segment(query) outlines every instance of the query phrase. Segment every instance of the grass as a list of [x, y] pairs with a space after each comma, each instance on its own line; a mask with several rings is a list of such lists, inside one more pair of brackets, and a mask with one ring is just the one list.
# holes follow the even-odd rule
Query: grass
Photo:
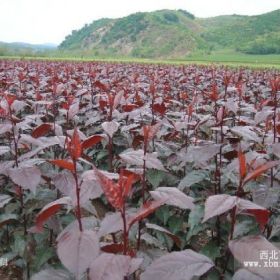
[[222, 51], [215, 51], [208, 55], [195, 55], [191, 56], [186, 60], [202, 61], [206, 61], [211, 62], [209, 61], [221, 62], [242, 63], [259, 64], [276, 65], [280, 65], [280, 55], [275, 54], [263, 55], [253, 55], [235, 52], [231, 50], [224, 50]]
[[91, 61], [112, 62], [116, 63], [120, 62], [131, 63], [162, 64], [179, 65], [188, 64], [209, 65], [213, 64], [216, 65], [223, 65], [231, 67], [238, 67], [263, 68], [271, 68], [280, 69], [280, 55], [251, 55], [239, 53], [229, 50], [224, 50], [222, 51], [215, 51], [208, 55], [204, 54], [197, 54], [181, 59], [149, 59], [139, 58], [117, 57], [111, 57], [106, 58], [77, 56], [64, 56], [56, 57], [58, 56], [40, 57], [30, 57], [8, 56], [4, 56], [0, 57], [0, 59], [7, 59], [42, 60], [75, 61]]

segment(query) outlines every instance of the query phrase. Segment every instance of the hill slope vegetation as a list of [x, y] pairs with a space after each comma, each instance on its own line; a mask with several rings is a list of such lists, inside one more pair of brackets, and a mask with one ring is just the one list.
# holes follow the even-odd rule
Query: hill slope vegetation
[[85, 54], [92, 54], [98, 56], [115, 56], [157, 58], [183, 58], [191, 54], [198, 53], [209, 53], [214, 50], [230, 49], [252, 54], [280, 54], [280, 10], [256, 16], [249, 16], [231, 15], [208, 18], [195, 18], [195, 16], [184, 10], [161, 10], [156, 12], [144, 13], [137, 13], [118, 19], [111, 19], [105, 18], [94, 21], [90, 24], [87, 24], [79, 30], [73, 30], [58, 47], [62, 50], [81, 52]]

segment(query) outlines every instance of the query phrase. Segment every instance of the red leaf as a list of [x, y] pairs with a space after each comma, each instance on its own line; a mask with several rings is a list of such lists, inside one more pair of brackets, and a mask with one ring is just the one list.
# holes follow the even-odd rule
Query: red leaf
[[89, 137], [82, 142], [82, 148], [83, 150], [89, 148], [94, 145], [95, 145], [100, 142], [102, 141], [103, 137], [98, 135], [93, 135]]
[[57, 204], [59, 205], [54, 205], [41, 213], [36, 217], [36, 227], [41, 230], [42, 230], [42, 227], [46, 220], [55, 214], [61, 207], [61, 205]]
[[151, 83], [150, 86], [150, 91], [152, 94], [153, 96], [155, 93], [156, 89], [154, 83]]
[[104, 109], [107, 105], [107, 100], [100, 99], [99, 101], [99, 105], [101, 109], [101, 110], [105, 110]]
[[130, 174], [125, 175], [123, 170], [121, 170], [121, 172], [119, 180], [119, 187], [120, 187], [122, 191], [122, 196], [124, 200], [128, 195], [130, 191], [132, 186], [139, 178], [140, 177], [131, 172]]
[[130, 229], [132, 225], [136, 222], [141, 220], [145, 218], [149, 215], [151, 214], [158, 208], [165, 203], [166, 200], [165, 199], [163, 200], [159, 200], [149, 201], [144, 204], [135, 215], [134, 218], [133, 216], [129, 222], [128, 230], [129, 229]]
[[190, 104], [188, 106], [188, 116], [191, 117], [193, 113], [193, 106], [194, 105]]
[[178, 131], [174, 131], [170, 133], [169, 133], [165, 135], [164, 135], [163, 139], [166, 141], [176, 141], [180, 139], [180, 132]]
[[166, 107], [164, 103], [158, 104], [160, 103], [157, 103], [153, 105], [153, 110], [161, 114], [162, 115], [164, 115], [166, 111]]
[[70, 106], [70, 104], [66, 102], [63, 102], [61, 105], [62, 108], [68, 111]]
[[129, 170], [123, 169], [125, 170], [122, 170], [123, 175], [127, 177], [131, 176], [132, 174], [133, 176], [133, 184], [140, 180], [141, 178], [141, 176], [140, 175], [133, 172]]
[[257, 222], [259, 223], [261, 230], [264, 230], [264, 228], [268, 221], [270, 215], [270, 211], [266, 209], [248, 209], [247, 208], [246, 213], [251, 214], [255, 216]]
[[111, 205], [115, 208], [119, 210], [121, 210], [123, 205], [123, 200], [121, 190], [119, 186], [119, 184], [117, 184], [110, 179], [99, 171], [99, 170], [94, 167], [94, 171], [98, 180], [99, 180], [99, 183], [101, 186], [107, 199]]
[[51, 130], [52, 126], [50, 124], [44, 123], [46, 124], [42, 124], [36, 127], [32, 132], [31, 136], [35, 138], [38, 138], [44, 135], [45, 135]]
[[15, 95], [7, 94], [5, 97], [7, 102], [10, 107], [16, 99], [16, 96]]
[[243, 182], [243, 186], [244, 185], [251, 180], [256, 178], [269, 169], [270, 169], [278, 165], [279, 165], [280, 161], [271, 161], [264, 164], [263, 165], [258, 167], [254, 170], [248, 174], [247, 175], [244, 180]]
[[214, 83], [214, 85], [212, 85], [212, 91], [209, 97], [212, 101], [216, 102], [218, 100], [219, 96], [217, 91], [217, 87]]
[[144, 103], [138, 93], [136, 92], [135, 98], [136, 100], [135, 104], [136, 104], [140, 107], [144, 105]]
[[226, 152], [223, 154], [224, 158], [225, 158], [230, 161], [233, 159], [238, 157], [238, 152], [235, 150], [231, 150], [233, 151]]
[[144, 141], [147, 146], [147, 143], [153, 139], [160, 128], [161, 124], [159, 123], [156, 124], [152, 126], [150, 125], [143, 126], [143, 131]]
[[123, 244], [119, 244], [115, 243], [117, 244], [104, 245], [106, 246], [101, 247], [101, 249], [103, 252], [110, 253], [115, 253], [113, 254], [122, 253], [123, 251]]
[[39, 101], [43, 99], [42, 95], [37, 91], [36, 92], [36, 101]]
[[143, 136], [138, 134], [139, 135], [137, 135], [133, 138], [132, 147], [135, 149], [137, 149], [138, 146], [141, 145], [144, 140], [144, 137]]
[[92, 84], [95, 86], [104, 91], [107, 91], [108, 89], [106, 85], [99, 81], [96, 81]]
[[55, 160], [49, 160], [50, 163], [56, 165], [61, 168], [69, 170], [72, 172], [74, 172], [74, 166], [73, 162], [61, 159], [57, 159]]
[[82, 144], [80, 140], [79, 134], [77, 128], [75, 128], [70, 143], [68, 142], [67, 148], [70, 155], [74, 160], [76, 160], [81, 156], [82, 150]]
[[60, 209], [62, 205], [67, 205], [71, 203], [71, 199], [68, 197], [63, 197], [61, 198], [56, 200], [48, 204], [40, 211], [36, 217], [36, 222], [35, 220], [37, 230], [42, 231], [42, 227], [44, 223]]
[[75, 128], [72, 138], [71, 143], [73, 151], [72, 153], [72, 157], [76, 159], [77, 159], [81, 156], [82, 150], [82, 145], [79, 134], [77, 129]]
[[138, 108], [138, 106], [134, 104], [125, 104], [127, 105], [123, 105], [122, 108], [124, 112], [130, 112], [134, 110], [136, 108]]

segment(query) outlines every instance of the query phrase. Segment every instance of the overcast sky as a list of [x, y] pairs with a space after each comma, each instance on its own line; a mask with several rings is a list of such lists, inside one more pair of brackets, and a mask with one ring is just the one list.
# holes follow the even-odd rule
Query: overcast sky
[[0, 9], [1, 13], [0, 20], [0, 41], [13, 42], [45, 43], [49, 42], [58, 44], [74, 29], [79, 29], [86, 23], [90, 23], [94, 20], [104, 17], [115, 18], [125, 16], [138, 11], [152, 11], [162, 9], [183, 9], [192, 13], [197, 17], [207, 17], [228, 14], [232, 14], [255, 15], [275, 10], [280, 8], [280, 0], [138, 0], [38, 0], [0, 0]]

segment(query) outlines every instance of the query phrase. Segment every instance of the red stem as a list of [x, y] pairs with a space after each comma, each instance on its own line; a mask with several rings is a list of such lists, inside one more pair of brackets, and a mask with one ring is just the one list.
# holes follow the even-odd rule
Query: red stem
[[81, 218], [81, 214], [80, 199], [80, 187], [78, 181], [77, 170], [76, 161], [77, 160], [73, 159], [74, 168], [74, 172], [72, 173], [74, 177], [76, 187], [76, 191], [77, 205], [76, 215], [78, 222], [79, 226], [79, 230], [82, 232], [83, 230]]
[[113, 140], [109, 135], [108, 151], [109, 156], [108, 159], [109, 172], [113, 172]]
[[128, 234], [126, 220], [125, 203], [121, 212], [121, 214], [123, 222], [123, 254], [125, 255], [127, 254], [128, 244]]

